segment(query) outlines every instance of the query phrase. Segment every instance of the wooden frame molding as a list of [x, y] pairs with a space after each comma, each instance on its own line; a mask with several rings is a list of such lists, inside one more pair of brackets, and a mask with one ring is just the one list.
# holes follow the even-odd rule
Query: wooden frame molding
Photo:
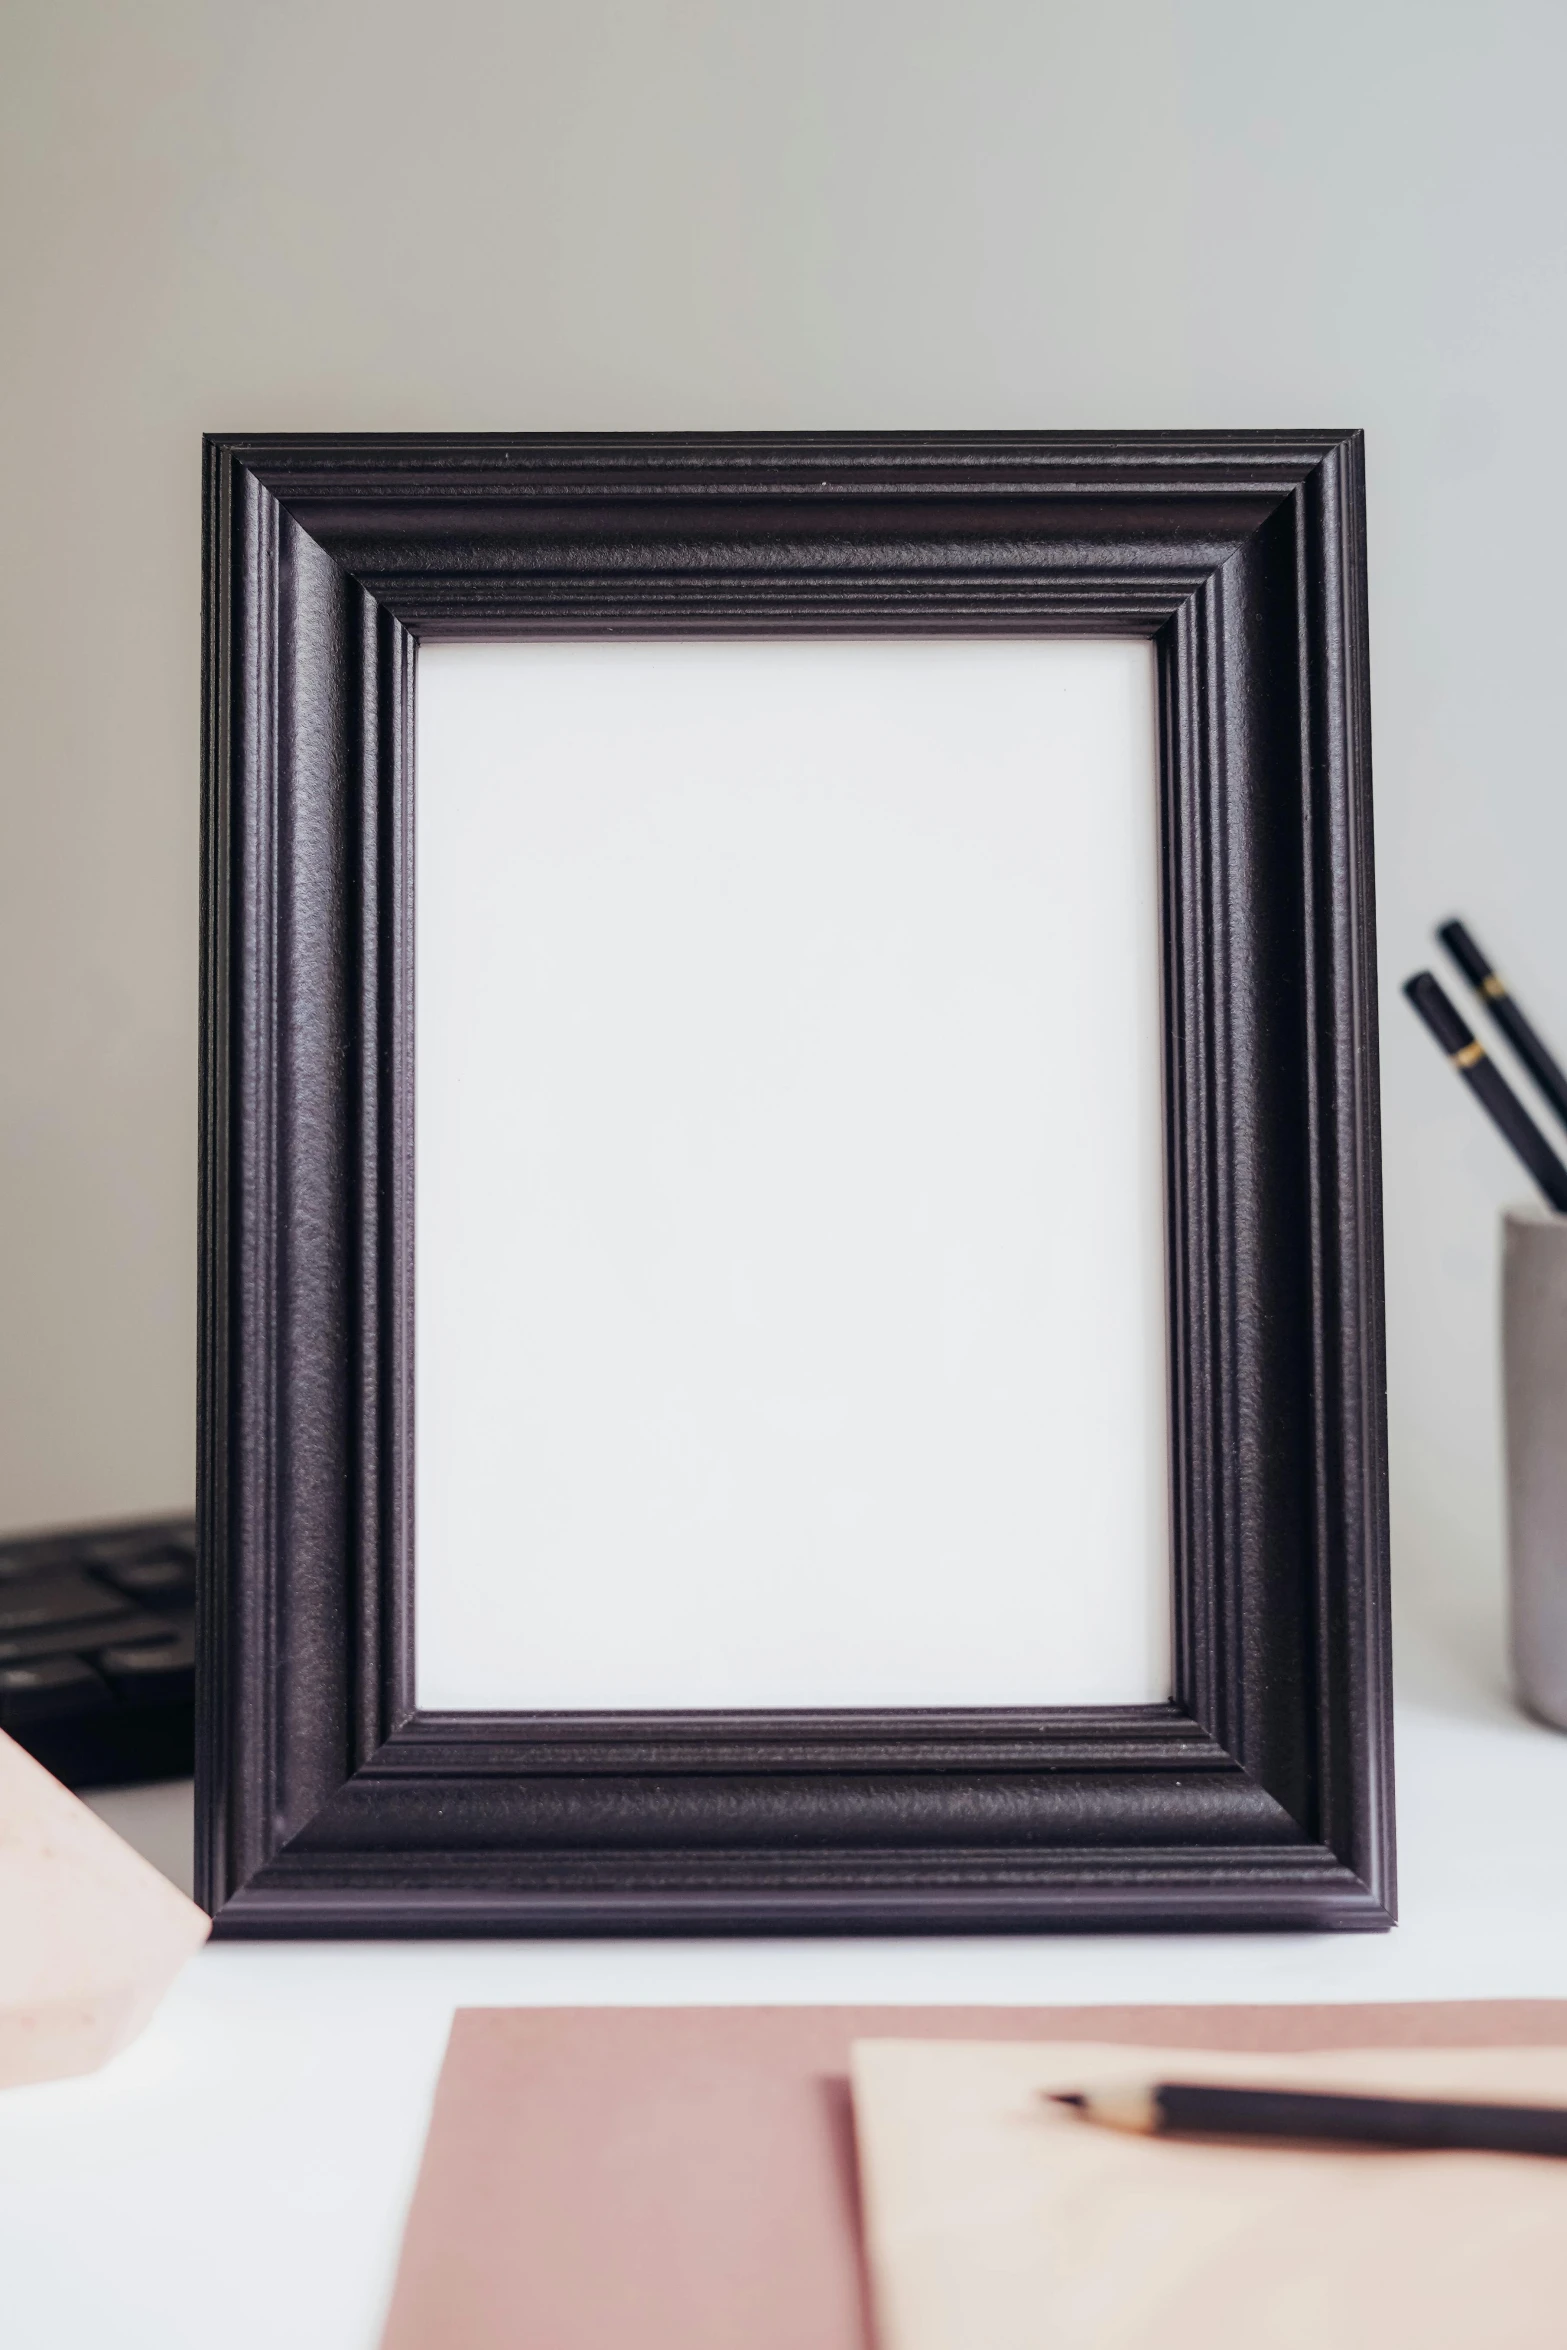
[[[221, 1934], [1385, 1927], [1393, 1913], [1383, 1350], [1362, 458], [1358, 434], [211, 438], [207, 444], [198, 1875]], [[430, 637], [883, 634], [1144, 635], [1156, 644], [1159, 678], [1175, 1690], [1170, 1705], [893, 1713], [433, 1715], [412, 1705], [412, 753], [417, 644]]]

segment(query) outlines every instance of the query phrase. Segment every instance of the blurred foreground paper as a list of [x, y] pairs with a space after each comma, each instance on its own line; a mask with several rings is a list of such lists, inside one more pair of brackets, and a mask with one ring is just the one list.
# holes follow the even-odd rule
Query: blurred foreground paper
[[1369, 2050], [1307, 2057], [1251, 2056], [1078, 2043], [995, 2043], [859, 2041], [853, 2052], [854, 2107], [880, 2350], [1146, 2350], [1349, 2350], [1417, 2342], [1423, 2350], [1558, 2350], [1564, 2338], [1563, 2267], [1567, 2236], [1567, 2162], [1501, 2156], [1204, 2144], [1122, 2135], [1043, 2102], [1041, 2092], [1132, 2079], [1209, 2079], [1567, 2103], [1567, 2051], [1556, 2049]]
[[0, 1732], [0, 2088], [91, 2072], [130, 2043], [144, 2027], [177, 1973], [210, 1933], [210, 1919], [13, 1740]]

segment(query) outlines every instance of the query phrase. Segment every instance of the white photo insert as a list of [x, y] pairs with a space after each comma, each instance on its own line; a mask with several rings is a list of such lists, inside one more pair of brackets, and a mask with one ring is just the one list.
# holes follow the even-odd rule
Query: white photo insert
[[1153, 1701], [1170, 1692], [1170, 1583], [1153, 651], [1139, 641], [797, 641], [427, 645], [418, 666], [416, 880], [416, 1692], [421, 1708], [491, 1710], [1011, 1706]]

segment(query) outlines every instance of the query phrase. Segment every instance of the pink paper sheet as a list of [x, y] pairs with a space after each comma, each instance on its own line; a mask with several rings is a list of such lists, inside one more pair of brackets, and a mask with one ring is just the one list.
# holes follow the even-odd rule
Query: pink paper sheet
[[466, 2010], [455, 2018], [403, 2249], [383, 2350], [812, 2350], [870, 2350], [847, 2074], [850, 2043], [872, 2037], [1146, 2042], [1150, 2045], [1296, 2050], [1378, 2046], [1567, 2044], [1567, 2001], [1435, 2005], [1130, 2009], [878, 2008]]

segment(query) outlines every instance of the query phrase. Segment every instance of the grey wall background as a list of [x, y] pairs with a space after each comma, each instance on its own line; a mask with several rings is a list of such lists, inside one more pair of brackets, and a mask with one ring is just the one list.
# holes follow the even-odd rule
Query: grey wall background
[[1368, 430], [1396, 1564], [1407, 1656], [1496, 1680], [1500, 1539], [1494, 1307], [1497, 1208], [1523, 1186], [1395, 994], [1437, 917], [1462, 908], [1556, 1036], [1567, 1040], [1567, 805], [1559, 715], [1562, 471], [1550, 464], [1567, 361], [1567, 144], [1560, 132], [1567, 10], [1501, 0], [845, 0], [137, 0], [9, 0], [0, 22], [3, 427], [0, 443], [0, 1526], [183, 1504], [193, 1461], [199, 510], [202, 429], [1363, 425]]

